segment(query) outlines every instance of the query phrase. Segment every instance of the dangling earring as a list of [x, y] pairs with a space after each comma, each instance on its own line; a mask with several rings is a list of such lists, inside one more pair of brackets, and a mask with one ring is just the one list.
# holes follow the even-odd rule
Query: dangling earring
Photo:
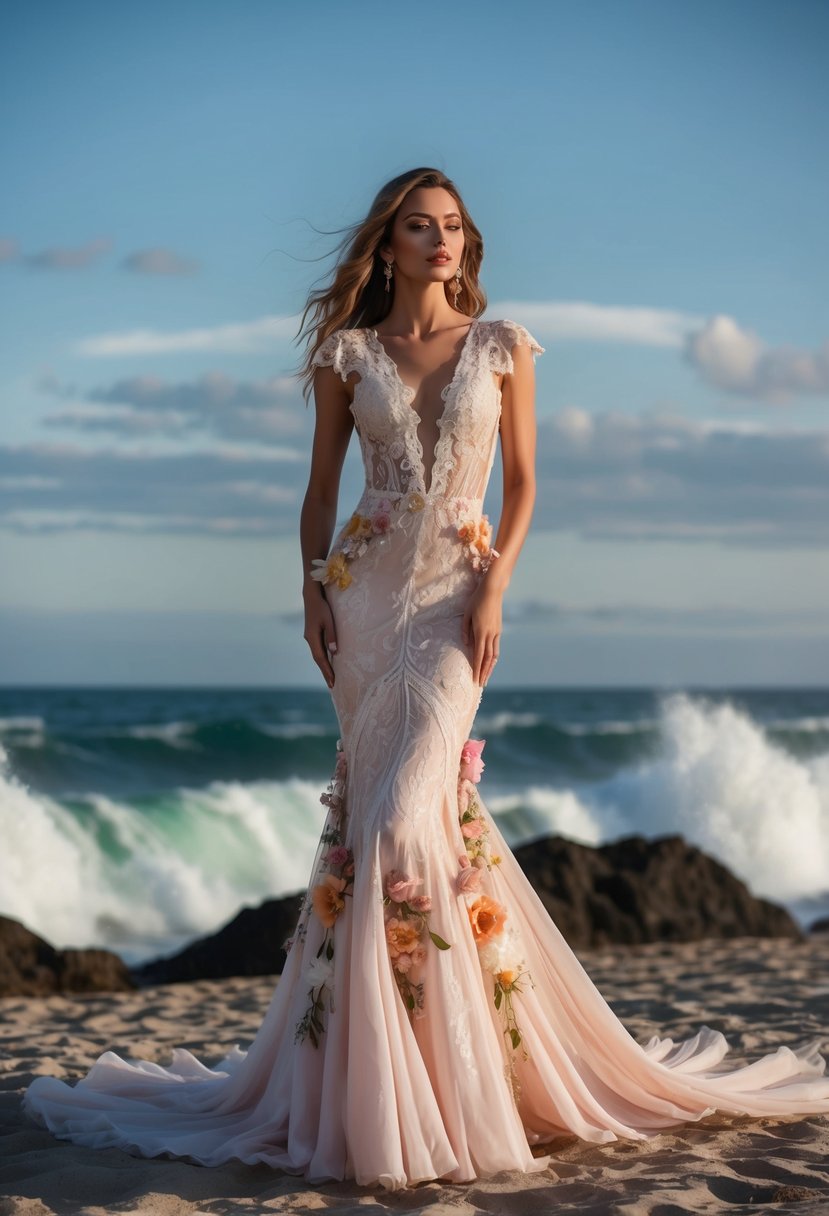
[[388, 262], [384, 261], [384, 273], [386, 278], [385, 291], [390, 292], [392, 277], [393, 277], [392, 268], [392, 262]]
[[462, 289], [461, 283], [462, 273], [461, 266], [459, 265], [452, 284], [453, 298], [454, 296], [454, 303], [457, 303], [458, 296]]

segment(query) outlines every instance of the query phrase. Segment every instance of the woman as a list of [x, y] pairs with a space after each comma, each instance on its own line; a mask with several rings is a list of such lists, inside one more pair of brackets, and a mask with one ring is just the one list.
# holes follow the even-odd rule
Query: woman
[[[454, 184], [437, 170], [415, 169], [386, 184], [352, 237], [329, 288], [310, 297], [315, 321], [304, 374], [316, 397], [317, 423], [301, 526], [307, 642], [332, 692], [342, 739], [324, 802], [329, 808], [287, 961], [264, 1021], [248, 1053], [235, 1050], [213, 1071], [180, 1049], [169, 1068], [105, 1054], [73, 1089], [50, 1077], [36, 1080], [25, 1095], [26, 1109], [58, 1135], [88, 1145], [118, 1145], [146, 1155], [173, 1154], [210, 1165], [233, 1158], [271, 1164], [316, 1181], [347, 1178], [392, 1189], [434, 1178], [463, 1182], [504, 1169], [544, 1171], [553, 1159], [531, 1151], [566, 1133], [594, 1142], [643, 1138], [717, 1110], [758, 1116], [829, 1112], [829, 1083], [817, 1043], [779, 1049], [744, 1068], [724, 1069], [727, 1040], [707, 1025], [683, 1043], [655, 1037], [641, 1047], [615, 1017], [536, 897], [478, 793], [484, 741], [467, 738], [498, 653], [503, 596], [529, 526], [534, 497], [534, 355], [543, 351], [525, 328], [510, 320], [482, 321], [482, 240]], [[353, 427], [357, 429], [367, 479], [361, 498], [332, 543], [341, 467]], [[494, 545], [482, 503], [500, 432], [505, 500]]]

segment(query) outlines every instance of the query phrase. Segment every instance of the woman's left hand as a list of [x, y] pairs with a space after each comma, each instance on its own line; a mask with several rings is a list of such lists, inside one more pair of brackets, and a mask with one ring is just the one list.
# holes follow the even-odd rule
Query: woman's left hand
[[503, 593], [487, 583], [485, 578], [470, 596], [462, 621], [462, 635], [464, 643], [473, 645], [473, 652], [471, 660], [474, 680], [482, 686], [486, 685], [499, 655], [500, 635], [502, 631], [502, 607]]

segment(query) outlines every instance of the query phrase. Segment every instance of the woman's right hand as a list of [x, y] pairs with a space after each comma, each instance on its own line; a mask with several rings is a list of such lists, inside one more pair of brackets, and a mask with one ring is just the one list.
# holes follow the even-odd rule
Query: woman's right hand
[[334, 671], [330, 661], [328, 651], [335, 653], [337, 648], [334, 620], [330, 605], [321, 590], [313, 593], [305, 600], [305, 624], [304, 637], [310, 648], [313, 659], [322, 672], [329, 689], [334, 686]]

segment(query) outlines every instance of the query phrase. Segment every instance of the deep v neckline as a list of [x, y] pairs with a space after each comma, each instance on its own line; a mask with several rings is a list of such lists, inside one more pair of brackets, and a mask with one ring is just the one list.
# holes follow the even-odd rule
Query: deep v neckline
[[461, 372], [471, 345], [471, 338], [480, 318], [473, 318], [465, 336], [450, 380], [441, 390], [439, 396], [443, 403], [443, 407], [435, 421], [438, 437], [432, 452], [432, 462], [429, 471], [429, 485], [427, 489], [424, 445], [418, 432], [423, 419], [411, 403], [419, 390], [408, 384], [403, 380], [396, 362], [385, 348], [374, 328], [370, 327], [365, 332], [390, 371], [404, 400], [404, 405], [407, 411], [407, 421], [414, 421], [414, 438], [417, 445], [421, 484], [425, 495], [429, 498], [434, 487], [434, 475], [445, 438], [444, 426], [448, 418], [454, 392], [460, 379]]
[[[409, 398], [407, 404], [418, 419], [422, 421], [422, 417], [414, 407], [410, 404], [419, 390], [403, 381], [398, 365], [386, 349], [374, 328], [369, 328], [367, 332], [382, 356], [384, 356], [395, 377], [397, 384]], [[472, 333], [478, 322], [479, 318], [473, 318], [464, 337], [451, 379], [441, 390], [439, 395], [444, 404], [444, 409], [441, 413], [441, 419], [446, 411], [446, 403], [457, 381]]]

